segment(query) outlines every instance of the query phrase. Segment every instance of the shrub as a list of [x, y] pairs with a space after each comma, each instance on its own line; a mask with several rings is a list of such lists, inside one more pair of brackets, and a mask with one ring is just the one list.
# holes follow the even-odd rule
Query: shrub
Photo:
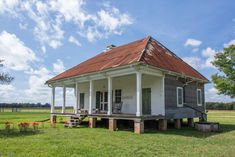
[[34, 132], [35, 131], [37, 131], [39, 126], [39, 123], [37, 122], [33, 122], [32, 124]]
[[9, 122], [5, 122], [5, 130], [9, 131], [11, 128], [11, 123]]
[[18, 124], [19, 128], [21, 132], [23, 131], [27, 131], [29, 127], [29, 123], [26, 122], [22, 122]]

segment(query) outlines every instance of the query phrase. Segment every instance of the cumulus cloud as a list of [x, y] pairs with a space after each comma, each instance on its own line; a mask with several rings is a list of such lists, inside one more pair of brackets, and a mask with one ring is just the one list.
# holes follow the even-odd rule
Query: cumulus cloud
[[11, 92], [15, 91], [15, 87], [14, 86], [10, 84], [11, 85], [4, 85], [0, 84], [0, 95], [4, 97], [8, 96], [8, 93]]
[[213, 61], [215, 56], [217, 52], [213, 49], [209, 47], [207, 48], [202, 51], [202, 55], [207, 58], [203, 66], [206, 68], [214, 68], [214, 67], [211, 62]]
[[196, 47], [201, 45], [202, 43], [202, 41], [195, 39], [190, 38], [188, 39], [187, 39], [184, 45], [185, 46], [189, 46]]
[[53, 72], [57, 74], [63, 72], [65, 69], [63, 62], [59, 59], [56, 59], [58, 60], [54, 63], [53, 64]]
[[[85, 8], [86, 3], [82, 0], [71, 0], [67, 1], [61, 0], [45, 0], [47, 1], [39, 0], [24, 1], [14, 0], [10, 1], [4, 0], [0, 2], [0, 14], [8, 14], [23, 21], [19, 26], [21, 29], [25, 29], [26, 26], [33, 27], [33, 32], [36, 38], [40, 43], [43, 51], [45, 52], [46, 50], [45, 46], [49, 46], [55, 49], [61, 46], [63, 42], [65, 31], [62, 26], [68, 23], [75, 25], [76, 31], [81, 36], [87, 38], [90, 42], [100, 39], [105, 38], [112, 34], [122, 34], [124, 26], [132, 24], [132, 19], [127, 13], [122, 13], [118, 8], [110, 6], [109, 4], [104, 5], [100, 10], [95, 13], [88, 12]], [[75, 44], [79, 44], [76, 41]]]
[[203, 67], [201, 67], [202, 63], [202, 60], [198, 57], [183, 57], [182, 59], [191, 66], [196, 69], [199, 69]]
[[30, 68], [30, 63], [36, 60], [37, 60], [35, 53], [29, 48], [14, 34], [9, 33], [5, 31], [2, 31], [0, 34], [0, 59], [3, 59], [4, 61], [5, 67], [14, 70], [26, 70]]
[[68, 40], [69, 42], [74, 44], [80, 47], [81, 45], [81, 44], [75, 37], [71, 36], [70, 36]]
[[234, 39], [230, 41], [229, 42], [224, 44], [224, 46], [225, 48], [230, 46], [231, 45], [235, 45], [235, 39]]
[[214, 68], [216, 68], [212, 65], [212, 61], [213, 61], [215, 56], [217, 52], [213, 49], [211, 47], [207, 47], [207, 48], [202, 50], [202, 54], [201, 52], [202, 57], [195, 57], [197, 56], [189, 57], [183, 57], [182, 59], [187, 63], [196, 69]]
[[28, 26], [28, 24], [19, 23], [19, 28], [23, 30], [27, 30]]
[[31, 98], [32, 100], [30, 101], [39, 102], [45, 102], [46, 99], [47, 103], [49, 99], [48, 96], [50, 93], [50, 88], [49, 88], [45, 85], [45, 81], [46, 81], [52, 77], [52, 75], [50, 71], [47, 68], [43, 67], [37, 70], [31, 70], [29, 77], [28, 83], [28, 87], [24, 92], [23, 94], [26, 95], [29, 100], [28, 100], [29, 102]]
[[219, 93], [217, 89], [214, 87], [209, 88], [208, 90], [206, 90], [205, 94], [206, 102], [230, 102], [235, 100], [233, 99], [232, 99], [228, 96], [222, 95], [224, 94], [219, 95], [218, 93]]

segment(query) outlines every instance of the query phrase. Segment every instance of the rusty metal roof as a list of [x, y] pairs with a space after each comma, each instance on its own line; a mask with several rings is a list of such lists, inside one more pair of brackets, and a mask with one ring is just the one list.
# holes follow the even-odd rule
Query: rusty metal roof
[[96, 72], [112, 68], [131, 64], [139, 62], [146, 64], [151, 65], [158, 68], [197, 78], [205, 81], [209, 81], [206, 78], [193, 68], [186, 63], [172, 52], [165, 47], [160, 43], [151, 37], [149, 35], [148, 37], [120, 46], [112, 48], [111, 50], [103, 52], [85, 61], [70, 69], [65, 71], [49, 80], [47, 82], [55, 81], [75, 76], [89, 73]]

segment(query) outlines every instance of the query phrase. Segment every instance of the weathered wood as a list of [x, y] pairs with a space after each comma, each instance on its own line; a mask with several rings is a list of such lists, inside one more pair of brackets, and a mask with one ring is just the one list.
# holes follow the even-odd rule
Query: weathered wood
[[50, 120], [51, 124], [52, 124], [56, 123], [57, 119], [57, 116], [55, 115], [51, 115], [51, 119]]
[[167, 120], [165, 119], [159, 119], [158, 124], [158, 129], [162, 131], [163, 131], [167, 130]]
[[96, 127], [96, 123], [97, 119], [96, 117], [89, 117], [89, 127], [91, 128], [95, 128]]
[[180, 129], [181, 127], [181, 119], [174, 119], [174, 125], [176, 129]]
[[109, 130], [112, 131], [116, 131], [117, 127], [117, 119], [110, 118], [109, 121]]
[[[192, 109], [191, 109], [187, 107], [177, 107], [177, 97], [176, 88], [179, 87], [184, 87], [184, 103], [197, 109], [201, 111], [203, 111], [205, 110], [204, 101], [205, 103], [204, 92], [204, 84], [193, 81], [184, 86], [184, 83], [187, 81], [183, 79], [185, 78], [178, 78], [174, 76], [166, 75], [165, 78], [165, 108], [166, 118], [169, 119], [176, 119], [194, 117], [199, 117], [200, 115]], [[198, 106], [197, 103], [197, 89], [201, 89], [202, 93], [202, 106]]]
[[138, 134], [144, 133], [144, 121], [140, 120], [135, 120], [134, 123], [134, 131], [137, 135]]
[[186, 119], [188, 120], [188, 127], [194, 127], [194, 120], [195, 119], [191, 118]]

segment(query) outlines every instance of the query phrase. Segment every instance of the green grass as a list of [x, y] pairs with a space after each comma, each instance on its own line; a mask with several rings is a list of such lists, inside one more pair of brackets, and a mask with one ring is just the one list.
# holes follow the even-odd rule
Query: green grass
[[49, 113], [37, 112], [31, 112], [12, 113], [10, 112], [0, 113], [0, 123], [8, 121], [14, 122], [15, 124], [14, 130], [8, 133], [4, 130], [4, 124], [0, 124], [0, 151], [0, 156], [12, 156], [16, 157], [39, 156], [43, 157], [50, 156], [62, 157], [91, 156], [160, 156], [198, 156], [202, 157], [219, 156], [235, 156], [235, 112], [217, 111], [209, 111], [208, 121], [213, 121], [220, 122], [222, 131], [218, 133], [202, 133], [186, 127], [186, 126], [179, 130], [171, 128], [164, 132], [151, 130], [146, 133], [138, 136], [131, 131], [120, 130], [115, 132], [112, 132], [105, 128], [97, 128], [91, 129], [86, 127], [69, 129], [62, 126], [62, 124], [58, 124], [56, 128], [52, 128], [49, 123], [45, 123], [44, 128], [40, 128], [39, 132], [34, 132], [30, 131], [26, 133], [19, 133], [16, 123], [25, 121], [30, 122], [41, 120], [49, 118]]

